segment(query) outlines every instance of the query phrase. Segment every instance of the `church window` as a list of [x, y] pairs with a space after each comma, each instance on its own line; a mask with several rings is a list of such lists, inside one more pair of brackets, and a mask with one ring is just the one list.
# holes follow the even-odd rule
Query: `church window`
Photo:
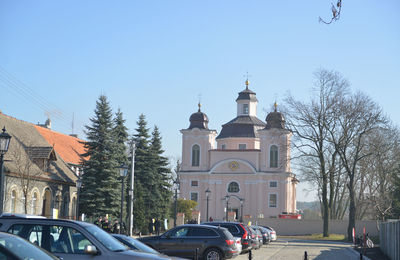
[[277, 194], [273, 193], [274, 194], [269, 194], [269, 207], [272, 208], [276, 208], [277, 206]]
[[197, 203], [198, 199], [198, 193], [194, 192], [192, 192], [191, 195], [191, 200], [196, 201]]
[[273, 168], [277, 168], [278, 166], [278, 147], [276, 145], [272, 145], [270, 149], [270, 167]]
[[192, 180], [191, 182], [191, 186], [194, 187], [198, 187], [198, 181], [196, 180]]
[[246, 144], [239, 144], [239, 150], [246, 150]]
[[199, 166], [200, 156], [200, 146], [196, 144], [197, 145], [193, 145], [192, 150], [192, 166]]
[[270, 181], [269, 183], [269, 187], [272, 188], [277, 188], [277, 181]]
[[240, 185], [236, 182], [231, 182], [228, 187], [228, 192], [235, 193], [239, 192], [240, 191], [239, 186]]
[[249, 109], [248, 104], [243, 104], [243, 114], [249, 114]]

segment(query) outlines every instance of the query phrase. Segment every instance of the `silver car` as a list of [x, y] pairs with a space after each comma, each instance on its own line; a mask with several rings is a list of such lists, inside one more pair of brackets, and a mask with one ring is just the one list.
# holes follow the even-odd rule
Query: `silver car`
[[109, 234], [95, 225], [86, 222], [54, 219], [25, 217], [22, 215], [17, 215], [3, 214], [0, 218], [0, 231], [11, 233], [19, 236], [29, 241], [50, 252], [56, 256], [64, 260], [103, 260], [118, 259], [165, 260], [170, 258], [147, 253], [137, 252], [130, 250]]

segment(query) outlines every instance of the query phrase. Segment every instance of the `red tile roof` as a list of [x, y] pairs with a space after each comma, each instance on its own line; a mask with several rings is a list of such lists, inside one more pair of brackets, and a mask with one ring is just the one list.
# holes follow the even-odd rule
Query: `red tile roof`
[[46, 128], [36, 125], [34, 126], [40, 134], [45, 138], [50, 145], [54, 147], [55, 150], [63, 160], [67, 163], [71, 164], [80, 165], [82, 160], [81, 153], [82, 155], [85, 151], [84, 145], [79, 142], [84, 142], [84, 140], [71, 136], [56, 132]]

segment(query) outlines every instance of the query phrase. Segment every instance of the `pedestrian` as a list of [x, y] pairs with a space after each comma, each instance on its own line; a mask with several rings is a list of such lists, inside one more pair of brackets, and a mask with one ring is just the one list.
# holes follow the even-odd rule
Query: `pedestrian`
[[113, 233], [118, 234], [122, 233], [121, 232], [121, 226], [118, 220], [115, 220], [113, 226]]
[[101, 227], [104, 231], [109, 232], [111, 231], [111, 226], [109, 222], [107, 217], [104, 217], [102, 222]]
[[100, 227], [101, 227], [102, 219], [101, 217], [97, 217], [99, 218], [95, 220], [94, 223], [96, 225]]
[[157, 220], [156, 218], [155, 223], [155, 231], [158, 237], [160, 234], [160, 230], [161, 224], [158, 218]]
[[213, 219], [210, 215], [209, 220], [209, 222], [213, 222]]
[[150, 237], [152, 235], [153, 231], [153, 220], [151, 219], [148, 225], [148, 230]]

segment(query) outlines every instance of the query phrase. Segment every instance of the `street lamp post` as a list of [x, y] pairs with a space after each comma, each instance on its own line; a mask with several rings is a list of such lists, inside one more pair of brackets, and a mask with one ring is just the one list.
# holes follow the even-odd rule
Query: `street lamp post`
[[226, 221], [228, 221], [228, 204], [230, 196], [228, 195], [227, 194], [224, 198], [226, 203]]
[[3, 127], [3, 131], [0, 135], [0, 176], [1, 174], [0, 181], [1, 181], [0, 186], [0, 216], [3, 212], [4, 206], [4, 199], [5, 179], [5, 174], [3, 174], [4, 155], [8, 150], [10, 142], [11, 137], [6, 131], [5, 127]]
[[80, 213], [79, 210], [79, 206], [80, 194], [80, 190], [82, 186], [82, 181], [79, 175], [78, 176], [78, 180], [76, 181], [77, 195], [76, 212], [76, 219], [79, 220]]
[[124, 164], [119, 167], [119, 171], [121, 179], [121, 204], [120, 217], [120, 221], [119, 225], [120, 225], [119, 233], [121, 234], [121, 232], [123, 225], [123, 208], [124, 190], [124, 180], [126, 176], [128, 171], [128, 167]]
[[131, 166], [130, 185], [129, 196], [129, 227], [128, 225], [129, 231], [128, 233], [130, 237], [131, 236], [133, 235], [132, 228], [133, 230], [133, 210], [134, 190], [134, 165], [135, 159], [136, 143], [133, 141], [131, 145], [131, 151], [132, 155]]
[[209, 219], [209, 196], [211, 192], [208, 187], [205, 192], [206, 194], [206, 221], [210, 220]]
[[240, 200], [241, 213], [240, 218], [240, 222], [243, 222], [243, 204], [245, 199], [243, 198], [238, 199]]
[[180, 183], [179, 179], [179, 175], [177, 175], [175, 182], [174, 180], [175, 188], [175, 198], [174, 205], [175, 203], [174, 207], [175, 205], [174, 209], [175, 207], [174, 214], [174, 227], [176, 227], [177, 223], [176, 225], [177, 217], [177, 204], [178, 194], [178, 190]]

